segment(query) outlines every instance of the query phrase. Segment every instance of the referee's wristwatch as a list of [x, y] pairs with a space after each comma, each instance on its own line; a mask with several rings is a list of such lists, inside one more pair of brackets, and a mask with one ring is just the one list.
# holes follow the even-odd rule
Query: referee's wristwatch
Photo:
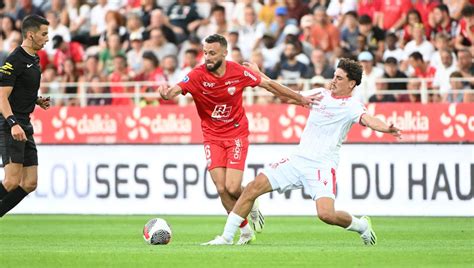
[[12, 127], [19, 124], [18, 123], [18, 122], [15, 116], [13, 115], [11, 115], [7, 117], [6, 120], [9, 126]]

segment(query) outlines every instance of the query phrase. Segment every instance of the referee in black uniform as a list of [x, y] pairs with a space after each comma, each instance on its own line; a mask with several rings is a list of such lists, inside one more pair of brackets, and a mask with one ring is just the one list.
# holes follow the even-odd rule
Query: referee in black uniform
[[5, 64], [0, 69], [0, 150], [4, 167], [5, 177], [0, 186], [0, 218], [19, 203], [23, 198], [36, 189], [38, 174], [38, 162], [37, 151], [33, 135], [33, 128], [30, 121], [30, 115], [37, 104], [44, 109], [50, 108], [49, 98], [38, 97], [38, 91], [40, 84], [41, 72], [39, 64], [39, 58], [36, 54], [48, 40], [48, 28], [49, 22], [43, 17], [36, 15], [32, 15], [25, 18], [22, 22], [21, 30], [23, 39], [21, 46], [17, 47], [7, 58]]

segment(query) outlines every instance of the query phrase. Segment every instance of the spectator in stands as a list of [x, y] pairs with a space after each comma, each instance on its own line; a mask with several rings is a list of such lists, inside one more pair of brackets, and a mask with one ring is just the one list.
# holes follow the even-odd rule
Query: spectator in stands
[[[458, 69], [465, 78], [473, 78], [474, 76], [474, 65], [472, 61], [473, 61], [473, 55], [471, 51], [467, 49], [463, 49], [458, 51]], [[474, 89], [474, 81], [470, 81], [470, 82], [466, 81], [466, 83], [470, 83], [470, 87]]]
[[224, 7], [219, 5], [216, 5], [211, 8], [210, 17], [206, 19], [201, 20], [199, 27], [197, 30], [196, 35], [201, 39], [203, 39], [209, 35], [216, 33], [223, 35], [227, 34], [226, 33], [228, 28], [228, 24], [225, 15], [226, 11]]
[[[307, 67], [310, 63], [310, 60], [308, 56], [307, 57], [304, 47], [303, 49], [303, 44], [298, 39], [298, 27], [294, 26], [294, 31], [287, 31], [285, 40], [285, 44], [287, 43], [291, 43], [295, 44], [296, 52], [296, 60], [306, 65]], [[313, 48], [310, 48], [306, 50], [307, 51], [309, 51], [308, 54], [309, 56]], [[290, 28], [288, 26], [285, 30], [285, 31]]]
[[414, 69], [414, 77], [419, 78], [425, 78], [427, 89], [433, 89], [432, 82], [433, 79], [436, 73], [436, 69], [432, 66], [425, 62], [421, 53], [419, 52], [413, 52], [409, 57], [409, 62], [410, 66]]
[[247, 60], [250, 58], [253, 49], [254, 49], [256, 41], [262, 34], [258, 32], [257, 27], [258, 25], [257, 16], [253, 7], [251, 5], [244, 7], [244, 19], [243, 24], [240, 25], [239, 30], [239, 39], [238, 46], [240, 49], [244, 59]]
[[146, 30], [144, 34], [144, 40], [148, 40], [150, 38], [150, 34], [151, 30], [157, 28], [161, 29], [163, 34], [168, 42], [172, 43], [176, 45], [177, 45], [176, 35], [175, 34], [171, 28], [172, 27], [165, 13], [162, 9], [157, 8], [152, 11], [151, 11], [149, 24], [143, 26], [146, 26]]
[[315, 76], [313, 76], [310, 81], [311, 85], [311, 89], [320, 88], [327, 88], [327, 80], [323, 77], [319, 75]]
[[106, 29], [106, 19], [105, 21], [106, 14], [109, 10], [113, 10], [113, 6], [109, 5], [107, 0], [97, 0], [97, 4], [91, 9], [90, 16], [90, 37], [95, 37], [96, 41], [91, 41], [91, 43], [95, 43], [96, 44], [98, 43], [98, 38]]
[[340, 33], [338, 29], [330, 22], [327, 16], [325, 7], [318, 7], [314, 12], [314, 16], [315, 22], [312, 29], [313, 40], [312, 41], [314, 47], [322, 49], [325, 53], [329, 53], [333, 52], [335, 48], [339, 46], [340, 42]]
[[393, 102], [396, 102], [396, 98], [391, 94], [387, 94], [384, 92], [382, 92], [387, 90], [387, 86], [386, 82], [379, 81], [377, 82], [376, 83], [376, 89], [374, 94], [369, 98], [368, 102], [371, 103]]
[[418, 78], [414, 77], [412, 77], [408, 79], [407, 88], [408, 92], [409, 90], [408, 96], [409, 102], [413, 103], [417, 103], [421, 101], [421, 97], [419, 93], [421, 89], [421, 82]]
[[265, 26], [263, 25], [258, 27], [262, 27], [265, 29], [261, 31], [263, 32], [267, 32], [268, 31], [275, 39], [275, 45], [278, 46], [284, 43], [285, 38], [284, 29], [289, 25], [297, 25], [297, 21], [288, 17], [288, 11], [286, 7], [280, 6], [275, 9], [275, 19], [273, 23], [267, 28], [262, 26]]
[[357, 38], [359, 35], [358, 19], [357, 14], [355, 11], [348, 11], [344, 16], [343, 23], [344, 25], [341, 32], [341, 47], [348, 51], [349, 52], [354, 55], [358, 55], [356, 53], [358, 47]]
[[198, 51], [195, 49], [189, 49], [187, 50], [186, 50], [184, 55], [182, 67], [181, 72], [181, 78], [184, 78], [194, 67], [198, 65]]
[[288, 18], [293, 19], [295, 19], [298, 23], [299, 24], [301, 19], [304, 15], [309, 14], [311, 11], [308, 6], [306, 2], [301, 0], [285, 0], [285, 6], [287, 7], [288, 13]]
[[[449, 49], [447, 50], [452, 50], [454, 46], [450, 45], [451, 41], [449, 35], [445, 33], [441, 32], [435, 35], [434, 39], [434, 43], [436, 50], [432, 55], [430, 61], [430, 65], [438, 69], [442, 67], [441, 56], [440, 54], [442, 50]], [[453, 63], [455, 65], [457, 64], [457, 60], [456, 56], [454, 52], [450, 52], [452, 53]]]
[[16, 14], [16, 23], [15, 21], [16, 28], [20, 29], [21, 27], [21, 23], [24, 18], [29, 15], [38, 15], [44, 17], [44, 15], [41, 9], [35, 5], [33, 4], [33, 0], [21, 0], [19, 4], [19, 8]]
[[141, 18], [139, 14], [137, 13], [130, 13], [127, 15], [126, 26], [126, 27], [129, 39], [131, 35], [136, 34], [134, 35], [140, 34], [142, 37], [145, 31], [145, 27], [143, 26]]
[[314, 16], [311, 14], [307, 14], [302, 17], [300, 23], [301, 35], [300, 33], [299, 40], [304, 43], [302, 44], [307, 44], [312, 47], [312, 39], [311, 30], [314, 23]]
[[[408, 11], [407, 16], [407, 21], [404, 25], [402, 31], [402, 41], [400, 45], [404, 48], [408, 42], [412, 41], [413, 39], [413, 33], [412, 35], [413, 28], [417, 26], [418, 24], [423, 25], [422, 19], [421, 15], [419, 11], [415, 9], [412, 9]], [[430, 35], [430, 32], [429, 27], [424, 27], [425, 31], [425, 38], [429, 39]]]
[[378, 22], [375, 24], [379, 27], [384, 30], [394, 32], [402, 28], [405, 23], [407, 16], [408, 11], [412, 8], [412, 4], [411, 0], [385, 0], [383, 5], [381, 5], [380, 14], [378, 17]]
[[174, 55], [168, 55], [163, 58], [163, 59], [161, 63], [162, 69], [165, 76], [169, 85], [174, 85], [182, 81], [181, 73], [177, 68], [178, 65], [176, 56]]
[[[141, 14], [142, 22], [145, 28], [149, 29], [150, 27], [149, 27], [151, 23], [152, 18], [150, 17], [154, 16], [151, 14], [155, 11], [160, 11], [161, 14], [165, 15], [163, 9], [163, 7], [159, 7], [156, 0], [141, 0]], [[152, 28], [157, 27], [152, 25], [151, 29]]]
[[85, 0], [70, 0], [66, 2], [66, 9], [68, 14], [69, 24], [69, 28], [71, 35], [74, 40], [83, 44], [87, 44], [90, 30], [91, 30], [90, 21], [89, 19], [91, 10], [89, 5], [85, 4]]
[[128, 39], [127, 30], [125, 26], [125, 20], [123, 16], [118, 12], [113, 10], [108, 10], [105, 17], [106, 29], [100, 34], [99, 41], [99, 45], [101, 48], [105, 47], [108, 39], [110, 35], [118, 34], [120, 38], [121, 49], [124, 51], [129, 47]]
[[445, 49], [440, 51], [442, 65], [436, 68], [436, 72], [433, 81], [433, 89], [437, 89], [440, 91], [439, 94], [442, 102], [449, 102], [448, 98], [450, 94], [451, 89], [450, 80], [450, 74], [457, 70], [457, 66], [453, 62], [453, 58], [451, 50]]
[[296, 59], [297, 54], [298, 54], [295, 43], [286, 43], [283, 54], [285, 58], [281, 62], [278, 71], [278, 79], [283, 80], [282, 83], [287, 85], [291, 88], [298, 91], [302, 90], [304, 85], [299, 81], [304, 78], [308, 78], [308, 73], [307, 66]]
[[382, 59], [385, 47], [384, 42], [385, 38], [385, 34], [383, 30], [378, 27], [373, 25], [371, 18], [367, 15], [362, 15], [359, 19], [359, 32], [366, 37], [366, 42], [367, 48], [375, 57], [377, 62], [381, 61]]
[[[474, 100], [474, 90], [472, 90], [469, 86], [469, 85], [460, 80], [464, 78], [461, 72], [457, 71], [455, 71], [450, 74], [449, 79], [450, 86], [451, 88], [451, 93], [446, 97], [445, 101], [452, 103], [469, 102], [473, 102]], [[465, 90], [465, 92], [461, 92], [457, 90]]]
[[326, 79], [332, 79], [335, 69], [330, 65], [328, 60], [323, 50], [319, 49], [314, 49], [311, 55], [311, 64], [309, 72], [311, 74], [308, 76], [321, 76], [325, 78]]
[[[65, 42], [70, 43], [71, 39], [69, 28], [59, 22], [59, 14], [55, 12], [51, 11], [47, 11], [49, 12], [46, 12], [46, 18], [49, 22], [50, 23], [48, 29], [48, 35], [53, 37], [56, 36], [61, 36]], [[54, 54], [53, 42], [47, 42], [44, 47], [44, 48], [51, 58]]]
[[171, 29], [172, 29], [175, 34], [177, 38], [178, 43], [180, 43], [186, 39], [191, 31], [193, 31], [196, 29], [188, 29], [188, 27], [193, 21], [201, 19], [197, 12], [197, 9], [194, 3], [191, 2], [191, 0], [178, 0], [173, 4], [172, 4], [168, 10], [167, 15], [169, 19]]
[[91, 83], [87, 90], [88, 95], [87, 100], [87, 105], [90, 106], [97, 106], [110, 105], [111, 103], [111, 98], [103, 96], [98, 96], [96, 95], [110, 93], [110, 92], [107, 87], [104, 86], [99, 83], [103, 82], [100, 76], [96, 75], [93, 75], [90, 80]]
[[462, 10], [461, 15], [462, 13], [462, 19], [460, 20], [457, 35], [455, 42], [455, 46], [457, 50], [469, 49], [472, 55], [474, 52], [474, 5], [470, 4], [465, 6]]
[[231, 52], [230, 55], [231, 60], [240, 64], [243, 64], [244, 60], [245, 61], [240, 48], [238, 47], [233, 47]]
[[378, 21], [378, 16], [380, 16], [380, 14], [381, 6], [383, 2], [382, 1], [366, 0], [361, 0], [357, 1], [357, 7], [356, 11], [357, 11], [359, 17], [363, 15], [366, 15], [370, 17], [371, 21]]
[[[399, 70], [398, 66], [398, 62], [396, 58], [392, 57], [389, 57], [385, 60], [384, 65], [384, 71], [383, 78], [386, 79], [407, 79], [407, 77], [404, 73]], [[387, 82], [385, 87], [389, 90], [406, 90], [407, 88], [407, 83], [408, 82], [405, 81], [401, 82]], [[404, 102], [408, 101], [408, 96], [404, 94], [395, 94], [395, 99], [399, 102]]]
[[[263, 34], [262, 38], [257, 41], [257, 48], [261, 51], [264, 58], [264, 70], [267, 72], [272, 70], [274, 71], [277, 65], [280, 61], [280, 55], [282, 54], [283, 46], [277, 46], [275, 37], [271, 31], [267, 31]], [[272, 79], [276, 79], [276, 76], [271, 73], [265, 73]]]
[[142, 97], [140, 101], [139, 106], [143, 108], [143, 107], [150, 106], [157, 106], [160, 104], [157, 97], [155, 96], [153, 96], [153, 94], [157, 94], [157, 92], [155, 89], [155, 87], [147, 87], [144, 92], [145, 93]]
[[367, 103], [370, 96], [374, 95], [377, 86], [376, 81], [383, 76], [383, 70], [378, 67], [374, 66], [374, 56], [368, 51], [364, 51], [358, 55], [358, 60], [361, 64], [363, 68], [363, 74], [362, 79], [360, 85], [356, 87], [353, 93], [353, 96], [360, 99], [363, 103]]
[[115, 56], [119, 55], [126, 56], [124, 50], [122, 50], [122, 46], [119, 34], [117, 33], [113, 33], [108, 36], [106, 41], [107, 47], [99, 52], [99, 70], [104, 76], [108, 76], [110, 74], [114, 71], [114, 65], [113, 63]]
[[169, 55], [176, 55], [178, 52], [177, 46], [169, 42], [168, 41], [163, 34], [163, 32], [160, 28], [156, 28], [150, 31], [150, 39], [146, 41], [144, 45], [144, 49], [147, 51], [152, 51], [157, 57], [160, 61], [166, 56]]
[[78, 69], [82, 70], [83, 66], [83, 62], [85, 54], [83, 48], [81, 44], [76, 42], [65, 42], [62, 36], [57, 35], [52, 38], [53, 49], [55, 49], [53, 57], [53, 63], [56, 68], [58, 75], [62, 75], [64, 72], [64, 64], [66, 60], [71, 59], [74, 63]]
[[425, 24], [425, 29], [431, 30], [431, 26], [433, 23], [433, 10], [438, 6], [441, 4], [441, 0], [414, 0], [412, 2], [413, 4], [413, 8], [417, 10], [421, 15], [421, 23]]
[[[63, 93], [61, 91], [60, 81], [61, 83], [61, 77], [57, 75], [56, 69], [55, 69], [54, 65], [50, 64], [43, 69], [41, 77], [40, 90], [41, 95], [51, 95]], [[61, 103], [63, 103], [61, 99], [54, 98], [52, 99], [51, 100], [51, 105], [61, 105]], [[47, 87], [46, 84], [50, 84]]]
[[390, 57], [391, 57], [395, 58], [398, 62], [402, 61], [404, 53], [402, 49], [398, 46], [398, 38], [396, 34], [394, 33], [388, 33], [386, 36], [385, 41], [386, 47], [383, 56], [383, 60], [385, 61]]
[[245, 18], [247, 15], [245, 9], [250, 8], [254, 13], [258, 14], [262, 6], [260, 2], [259, 1], [245, 0], [238, 0], [240, 1], [236, 1], [236, 3], [232, 10], [231, 16], [231, 20], [230, 21], [233, 26], [239, 27], [245, 25], [246, 23], [247, 18]]
[[131, 49], [126, 53], [127, 59], [127, 63], [129, 67], [131, 72], [131, 76], [134, 77], [139, 73], [142, 68], [143, 64], [143, 61], [142, 56], [144, 52], [143, 43], [143, 39], [142, 34], [138, 32], [135, 32], [130, 34], [129, 39], [130, 39]]
[[99, 59], [97, 55], [89, 55], [85, 61], [85, 62], [82, 74], [79, 78], [78, 80], [79, 86], [78, 91], [79, 93], [88, 92], [88, 88], [87, 83], [91, 82], [93, 77], [97, 76], [101, 77], [101, 80], [103, 80], [99, 71], [98, 66]]
[[461, 19], [462, 15], [462, 9], [467, 5], [472, 4], [472, 1], [460, 0], [443, 0], [443, 4], [444, 3], [450, 6], [449, 7], [450, 17], [455, 20], [458, 21]]
[[[158, 59], [153, 52], [149, 51], [145, 51], [143, 54], [143, 68], [139, 74], [135, 79], [137, 81], [146, 81], [153, 82], [156, 84], [153, 86], [157, 87], [160, 85], [168, 83], [162, 69], [160, 67], [160, 63]], [[141, 88], [143, 93], [147, 87]], [[174, 103], [173, 101], [169, 103]]]
[[404, 49], [404, 61], [405, 61], [402, 65], [402, 71], [405, 71], [407, 68], [407, 59], [415, 52], [420, 53], [423, 57], [423, 61], [428, 64], [434, 52], [434, 46], [427, 40], [426, 40], [424, 28], [423, 24], [415, 24], [412, 28], [413, 40], [407, 43]]
[[[61, 82], [66, 83], [77, 83], [79, 77], [79, 73], [77, 69], [73, 60], [69, 58], [65, 60], [64, 65], [64, 72], [61, 77]], [[68, 94], [67, 98], [64, 104], [62, 105], [69, 106], [79, 106], [78, 89], [77, 85], [67, 85], [67, 86], [62, 87], [61, 92], [65, 94]]]
[[275, 11], [279, 4], [278, 4], [276, 0], [267, 0], [262, 7], [258, 13], [258, 20], [263, 23], [264, 23], [265, 27], [269, 27], [274, 21], [275, 15]]
[[457, 21], [452, 19], [449, 14], [449, 9], [447, 5], [443, 4], [439, 4], [433, 9], [432, 16], [433, 18], [430, 26], [432, 30], [430, 35], [433, 37], [438, 33], [443, 33], [448, 35], [450, 40], [456, 38], [457, 25], [458, 27]]
[[124, 96], [117, 96], [126, 93], [130, 93], [129, 88], [120, 84], [122, 82], [126, 82], [131, 81], [131, 77], [129, 75], [126, 57], [122, 54], [116, 54], [113, 59], [113, 71], [108, 77], [108, 82], [113, 83], [110, 87], [110, 91], [112, 95], [111, 105], [129, 105], [133, 104], [132, 98]]
[[10, 44], [16, 40], [21, 40], [22, 38], [20, 33], [17, 29], [15, 25], [15, 21], [13, 17], [9, 15], [5, 15], [1, 20], [1, 33], [3, 44], [4, 45], [0, 48], [5, 51], [9, 53], [12, 49], [17, 47]]
[[341, 28], [343, 24], [343, 15], [351, 11], [355, 12], [355, 11], [357, 7], [357, 1], [355, 0], [339, 0], [337, 1], [330, 1], [326, 12], [328, 16], [332, 22], [336, 27]]

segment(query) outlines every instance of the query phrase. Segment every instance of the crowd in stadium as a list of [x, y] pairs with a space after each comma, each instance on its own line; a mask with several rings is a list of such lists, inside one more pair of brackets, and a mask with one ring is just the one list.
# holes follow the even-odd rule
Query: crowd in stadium
[[[87, 90], [87, 105], [133, 105], [132, 98], [116, 97], [112, 94], [131, 92], [134, 87], [120, 86], [100, 87], [96, 82], [150, 81], [174, 85], [203, 60], [201, 40], [211, 33], [223, 34], [228, 39], [228, 59], [238, 62], [253, 61], [271, 78], [280, 79], [294, 90], [303, 90], [302, 79], [309, 79], [311, 86], [320, 86], [331, 79], [339, 59], [345, 57], [356, 59], [361, 62], [365, 73], [361, 84], [353, 94], [364, 102], [420, 102], [420, 94], [378, 94], [379, 90], [419, 90], [424, 86], [428, 89], [440, 90], [429, 95], [429, 102], [474, 102], [474, 63], [474, 0], [439, 1], [433, 0], [310, 0], [221, 1], [165, 0], [50, 0], [4, 0], [1, 9], [0, 61], [2, 65], [9, 52], [21, 43], [20, 23], [29, 14], [43, 15], [50, 22], [49, 33], [50, 40], [39, 55], [43, 74], [41, 94], [71, 93]], [[139, 103], [143, 106], [175, 103], [154, 97], [144, 97]], [[78, 97], [55, 100], [55, 105], [78, 105]], [[258, 94], [254, 103], [274, 103], [273, 97]], [[157, 86], [143, 86], [141, 92], [156, 92]], [[109, 93], [112, 97], [94, 97], [94, 93]], [[403, 78], [393, 83], [379, 78]], [[61, 82], [79, 82], [73, 86], [62, 86]], [[427, 83], [415, 78], [428, 78]], [[90, 86], [81, 88], [81, 82]]]

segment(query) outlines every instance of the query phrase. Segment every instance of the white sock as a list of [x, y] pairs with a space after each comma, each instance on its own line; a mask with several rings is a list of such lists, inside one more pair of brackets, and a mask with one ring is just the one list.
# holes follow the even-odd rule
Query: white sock
[[350, 225], [346, 228], [346, 230], [353, 231], [357, 232], [361, 234], [367, 229], [368, 225], [367, 221], [366, 220], [362, 220], [353, 216], [350, 217], [352, 217], [352, 221]]
[[237, 231], [244, 218], [241, 217], [233, 212], [231, 212], [228, 216], [222, 236], [228, 241], [233, 241], [234, 236]]
[[241, 234], [250, 234], [254, 231], [250, 228], [250, 224], [247, 223], [244, 227], [240, 227]]

